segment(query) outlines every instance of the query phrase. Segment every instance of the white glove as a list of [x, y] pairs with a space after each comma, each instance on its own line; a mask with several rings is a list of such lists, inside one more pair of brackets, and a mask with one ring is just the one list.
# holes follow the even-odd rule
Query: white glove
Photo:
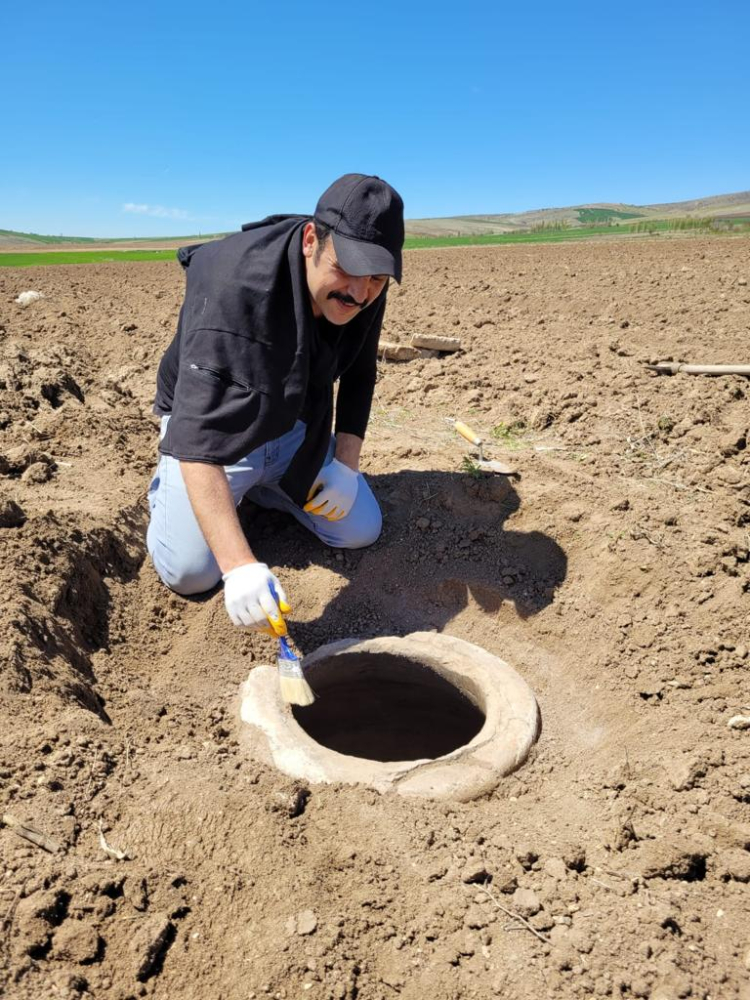
[[225, 607], [234, 625], [257, 628], [272, 635], [284, 635], [288, 632], [281, 613], [291, 610], [286, 600], [286, 596], [277, 578], [264, 563], [251, 563], [238, 566], [223, 575]]
[[325, 517], [330, 521], [336, 521], [345, 517], [350, 513], [356, 498], [359, 482], [359, 474], [348, 466], [334, 458], [330, 463], [321, 469], [308, 495], [308, 502], [304, 505], [303, 510], [312, 514]]

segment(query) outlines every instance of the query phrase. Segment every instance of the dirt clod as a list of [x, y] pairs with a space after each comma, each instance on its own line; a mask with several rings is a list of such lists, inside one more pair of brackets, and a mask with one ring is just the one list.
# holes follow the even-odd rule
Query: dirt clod
[[92, 925], [84, 921], [66, 921], [55, 934], [53, 940], [53, 957], [59, 960], [68, 960], [74, 963], [87, 964], [95, 960], [100, 950], [101, 940], [97, 931]]
[[538, 896], [532, 889], [524, 888], [519, 888], [513, 894], [511, 898], [512, 907], [523, 916], [530, 917], [538, 913], [541, 908], [541, 903]]
[[2, 498], [0, 501], [0, 528], [16, 528], [22, 526], [26, 520], [26, 515], [20, 506], [14, 500]]
[[307, 936], [313, 934], [316, 930], [318, 925], [318, 921], [315, 913], [311, 910], [305, 910], [290, 918], [287, 922], [287, 931], [291, 934], [296, 934], [300, 936]]
[[145, 920], [135, 931], [131, 945], [131, 950], [134, 960], [134, 977], [140, 982], [146, 981], [160, 970], [167, 950], [170, 946], [176, 933], [175, 925], [165, 916], [154, 916]]

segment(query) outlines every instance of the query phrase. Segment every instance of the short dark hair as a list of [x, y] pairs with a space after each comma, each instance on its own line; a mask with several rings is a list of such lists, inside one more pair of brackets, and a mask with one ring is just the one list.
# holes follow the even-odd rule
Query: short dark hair
[[317, 244], [316, 250], [314, 256], [314, 262], [317, 266], [319, 262], [321, 254], [331, 236], [331, 228], [323, 223], [319, 222], [317, 219], [313, 219]]

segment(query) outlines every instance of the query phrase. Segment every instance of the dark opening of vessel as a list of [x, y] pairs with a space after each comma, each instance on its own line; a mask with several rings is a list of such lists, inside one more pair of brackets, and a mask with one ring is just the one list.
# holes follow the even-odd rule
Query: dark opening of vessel
[[465, 693], [430, 667], [412, 659], [386, 654], [343, 653], [314, 663], [306, 675], [317, 696], [313, 706], [292, 709], [296, 721], [317, 743], [342, 754], [382, 762], [433, 759], [446, 755], [470, 742], [482, 728], [486, 716]]

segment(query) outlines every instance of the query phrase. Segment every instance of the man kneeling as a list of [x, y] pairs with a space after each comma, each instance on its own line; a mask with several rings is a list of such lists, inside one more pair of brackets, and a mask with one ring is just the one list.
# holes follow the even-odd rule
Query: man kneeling
[[[390, 277], [400, 283], [404, 232], [403, 203], [396, 191], [378, 177], [350, 173], [334, 182], [320, 198], [314, 216], [272, 216], [219, 241], [183, 248], [178, 255], [186, 271], [186, 292], [175, 336], [159, 364], [155, 411], [161, 418], [160, 460], [149, 490], [148, 549], [158, 574], [171, 589], [184, 595], [206, 592], [223, 579], [226, 608], [233, 623], [286, 632], [283, 614], [290, 609], [282, 585], [266, 564], [258, 562], [239, 523], [235, 509], [244, 495], [263, 506], [288, 512], [329, 546], [354, 549], [372, 544], [380, 534], [382, 520], [378, 503], [358, 468], [375, 385], [377, 348]], [[334, 430], [333, 385], [339, 383]]]

